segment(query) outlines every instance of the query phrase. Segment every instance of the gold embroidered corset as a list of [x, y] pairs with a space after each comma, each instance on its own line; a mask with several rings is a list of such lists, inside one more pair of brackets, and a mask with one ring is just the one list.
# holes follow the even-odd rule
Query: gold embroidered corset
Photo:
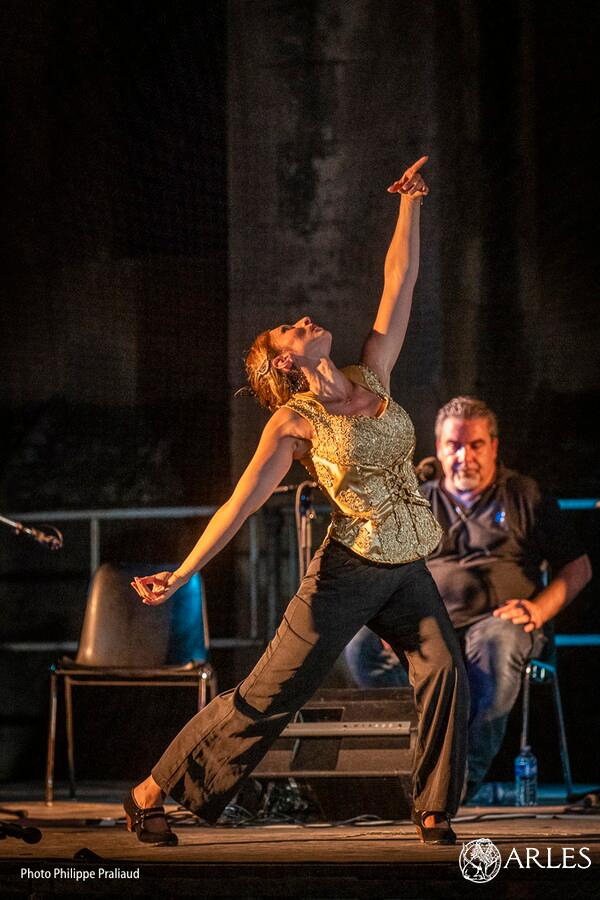
[[429, 503], [420, 492], [413, 464], [415, 433], [410, 416], [389, 395], [374, 372], [360, 363], [342, 370], [351, 381], [364, 386], [387, 402], [384, 411], [377, 417], [329, 414], [312, 393], [296, 393], [286, 405], [312, 423], [315, 435], [310, 451], [302, 461], [323, 492], [331, 499], [334, 509], [328, 535], [361, 556], [376, 562], [394, 564], [410, 562], [425, 556], [435, 549], [441, 537], [441, 529], [431, 512]]

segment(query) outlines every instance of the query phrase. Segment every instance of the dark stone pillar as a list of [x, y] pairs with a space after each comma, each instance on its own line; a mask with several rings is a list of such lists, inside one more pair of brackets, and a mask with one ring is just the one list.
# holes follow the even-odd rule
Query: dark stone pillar
[[[439, 265], [439, 178], [435, 139], [436, 130], [433, 8], [432, 4], [383, 2], [246, 2], [235, 0], [229, 6], [230, 288], [229, 337], [231, 385], [243, 383], [242, 355], [257, 332], [307, 314], [334, 331], [333, 359], [341, 366], [357, 360], [363, 340], [373, 322], [382, 285], [384, 257], [397, 214], [397, 201], [384, 190], [416, 157], [429, 152], [432, 193], [423, 210], [423, 255], [411, 326], [393, 381], [394, 396], [413, 414], [422, 452], [426, 452], [439, 393], [440, 364]], [[250, 457], [264, 419], [245, 398], [233, 403], [231, 422], [234, 477], [239, 474]]]

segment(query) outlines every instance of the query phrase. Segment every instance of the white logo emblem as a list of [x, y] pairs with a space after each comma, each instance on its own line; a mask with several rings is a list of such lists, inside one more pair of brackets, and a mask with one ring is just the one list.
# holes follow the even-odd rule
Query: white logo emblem
[[499, 851], [492, 841], [486, 838], [482, 838], [463, 844], [459, 859], [459, 864], [464, 878], [473, 882], [482, 883], [491, 881], [499, 872], [501, 865], [501, 856]]

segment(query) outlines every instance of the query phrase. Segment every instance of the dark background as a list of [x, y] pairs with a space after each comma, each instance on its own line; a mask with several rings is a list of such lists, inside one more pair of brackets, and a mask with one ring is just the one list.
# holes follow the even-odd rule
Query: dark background
[[[2, 322], [0, 509], [6, 512], [218, 503], [225, 499], [254, 445], [265, 418], [249, 399], [232, 397], [243, 381], [242, 355], [257, 331], [306, 313], [335, 331], [334, 357], [340, 365], [354, 360], [374, 314], [396, 208], [384, 188], [419, 155], [428, 152], [431, 195], [423, 209], [423, 262], [406, 346], [394, 376], [394, 393], [416, 420], [419, 457], [432, 452], [434, 411], [454, 393], [476, 392], [499, 412], [503, 461], [535, 476], [555, 496], [600, 496], [594, 423], [599, 400], [595, 167], [592, 66], [598, 36], [596, 7], [583, 5], [570, 17], [559, 2], [397, 2], [390, 0], [233, 0], [227, 2], [9, 2], [2, 4], [4, 124], [4, 264]], [[2, 640], [76, 640], [81, 625], [87, 568], [86, 533], [71, 526], [61, 555], [52, 556], [4, 530], [0, 535]], [[580, 782], [598, 780], [597, 759], [588, 736], [600, 723], [591, 685], [598, 683], [597, 649], [562, 651], [563, 682], [575, 775]], [[107, 528], [102, 547], [103, 559], [180, 559], [198, 534], [198, 523], [150, 523]], [[5, 734], [38, 714], [36, 736], [43, 734], [46, 657], [10, 654], [5, 658]], [[247, 587], [234, 550], [212, 563], [206, 574], [213, 636], [243, 631], [238, 599]], [[596, 582], [559, 618], [558, 631], [600, 631]], [[236, 683], [255, 651], [217, 653], [222, 688]], [[572, 516], [593, 560], [597, 559], [598, 513]], [[40, 742], [21, 760], [40, 771]], [[558, 778], [553, 746], [545, 770]]]

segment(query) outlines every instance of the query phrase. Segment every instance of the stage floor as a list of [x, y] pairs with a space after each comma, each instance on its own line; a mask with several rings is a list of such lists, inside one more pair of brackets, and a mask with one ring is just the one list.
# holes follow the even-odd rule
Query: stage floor
[[[180, 846], [170, 848], [141, 845], [124, 827], [118, 788], [88, 787], [76, 801], [59, 798], [52, 807], [46, 807], [35, 790], [30, 801], [23, 792], [5, 791], [1, 819], [38, 827], [43, 834], [40, 843], [28, 844], [11, 836], [0, 842], [0, 897], [45, 897], [60, 896], [263, 897], [393, 897], [412, 898], [461, 897], [486, 889], [488, 896], [520, 897], [569, 898], [600, 896], [600, 816], [591, 809], [553, 805], [529, 809], [506, 807], [464, 807], [454, 822], [459, 841], [456, 847], [429, 847], [418, 842], [413, 825], [407, 822], [360, 822], [350, 825], [255, 825], [203, 827], [197, 824], [176, 826]], [[493, 841], [503, 862], [493, 881], [484, 885], [464, 879], [458, 861], [464, 843], [483, 838]], [[16, 820], [7, 811], [25, 811], [26, 816]], [[97, 856], [81, 862], [82, 850]]]

